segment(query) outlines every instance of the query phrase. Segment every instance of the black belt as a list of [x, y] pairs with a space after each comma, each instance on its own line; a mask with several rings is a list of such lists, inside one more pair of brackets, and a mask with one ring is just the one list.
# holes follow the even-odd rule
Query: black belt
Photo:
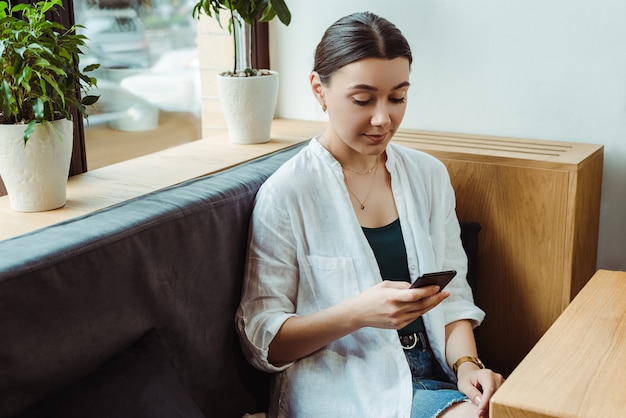
[[417, 332], [406, 335], [398, 335], [403, 349], [406, 350], [410, 350], [415, 348], [422, 349], [429, 348], [427, 336], [422, 332]]

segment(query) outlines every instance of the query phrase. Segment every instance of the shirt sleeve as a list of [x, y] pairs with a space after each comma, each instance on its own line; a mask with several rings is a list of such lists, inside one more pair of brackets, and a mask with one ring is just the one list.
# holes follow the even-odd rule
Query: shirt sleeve
[[264, 371], [273, 372], [285, 370], [290, 364], [277, 367], [268, 361], [269, 346], [284, 322], [290, 317], [295, 315], [295, 301], [298, 285], [298, 271], [294, 233], [285, 205], [284, 199], [280, 199], [267, 182], [258, 193], [250, 224], [249, 244], [245, 269], [242, 298], [236, 314], [236, 324], [245, 354], [251, 364]]
[[472, 290], [467, 281], [468, 260], [460, 236], [461, 231], [459, 221], [456, 212], [456, 200], [454, 191], [445, 167], [440, 178], [441, 184], [439, 188], [443, 193], [433, 195], [438, 196], [440, 200], [437, 204], [438, 209], [433, 211], [433, 225], [442, 225], [442, 236], [432, 241], [440, 244], [440, 250], [444, 255], [443, 270], [453, 269], [457, 271], [457, 275], [446, 288], [450, 292], [450, 296], [441, 304], [444, 308], [444, 322], [448, 324], [458, 320], [467, 319], [471, 321], [474, 327], [479, 326], [485, 316], [484, 312], [475, 305]]

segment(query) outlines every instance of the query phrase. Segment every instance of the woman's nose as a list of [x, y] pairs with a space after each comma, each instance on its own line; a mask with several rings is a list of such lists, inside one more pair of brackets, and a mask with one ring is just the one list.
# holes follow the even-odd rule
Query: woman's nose
[[390, 113], [386, 103], [379, 103], [376, 107], [371, 119], [371, 124], [374, 126], [384, 126], [388, 125], [391, 121]]

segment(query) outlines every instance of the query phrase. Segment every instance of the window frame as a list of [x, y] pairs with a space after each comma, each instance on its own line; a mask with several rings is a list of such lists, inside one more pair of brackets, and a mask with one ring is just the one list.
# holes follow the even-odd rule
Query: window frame
[[[75, 109], [72, 109], [72, 117], [74, 126], [73, 135], [73, 144], [72, 155], [70, 165], [69, 176], [71, 176], [88, 171], [86, 155], [84, 132], [84, 123], [82, 115]], [[66, 27], [72, 27], [75, 23], [74, 4], [73, 0], [62, 0], [63, 8], [58, 14], [51, 12], [50, 20], [58, 22], [62, 24]]]

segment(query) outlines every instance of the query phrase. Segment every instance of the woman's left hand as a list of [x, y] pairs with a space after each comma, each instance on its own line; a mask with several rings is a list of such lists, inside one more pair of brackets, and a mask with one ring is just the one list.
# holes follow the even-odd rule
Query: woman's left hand
[[464, 368], [462, 364], [458, 371], [458, 389], [478, 406], [478, 417], [488, 417], [489, 401], [492, 396], [500, 386], [504, 383], [504, 379], [502, 375], [494, 372], [489, 369], [476, 369], [468, 367]]

